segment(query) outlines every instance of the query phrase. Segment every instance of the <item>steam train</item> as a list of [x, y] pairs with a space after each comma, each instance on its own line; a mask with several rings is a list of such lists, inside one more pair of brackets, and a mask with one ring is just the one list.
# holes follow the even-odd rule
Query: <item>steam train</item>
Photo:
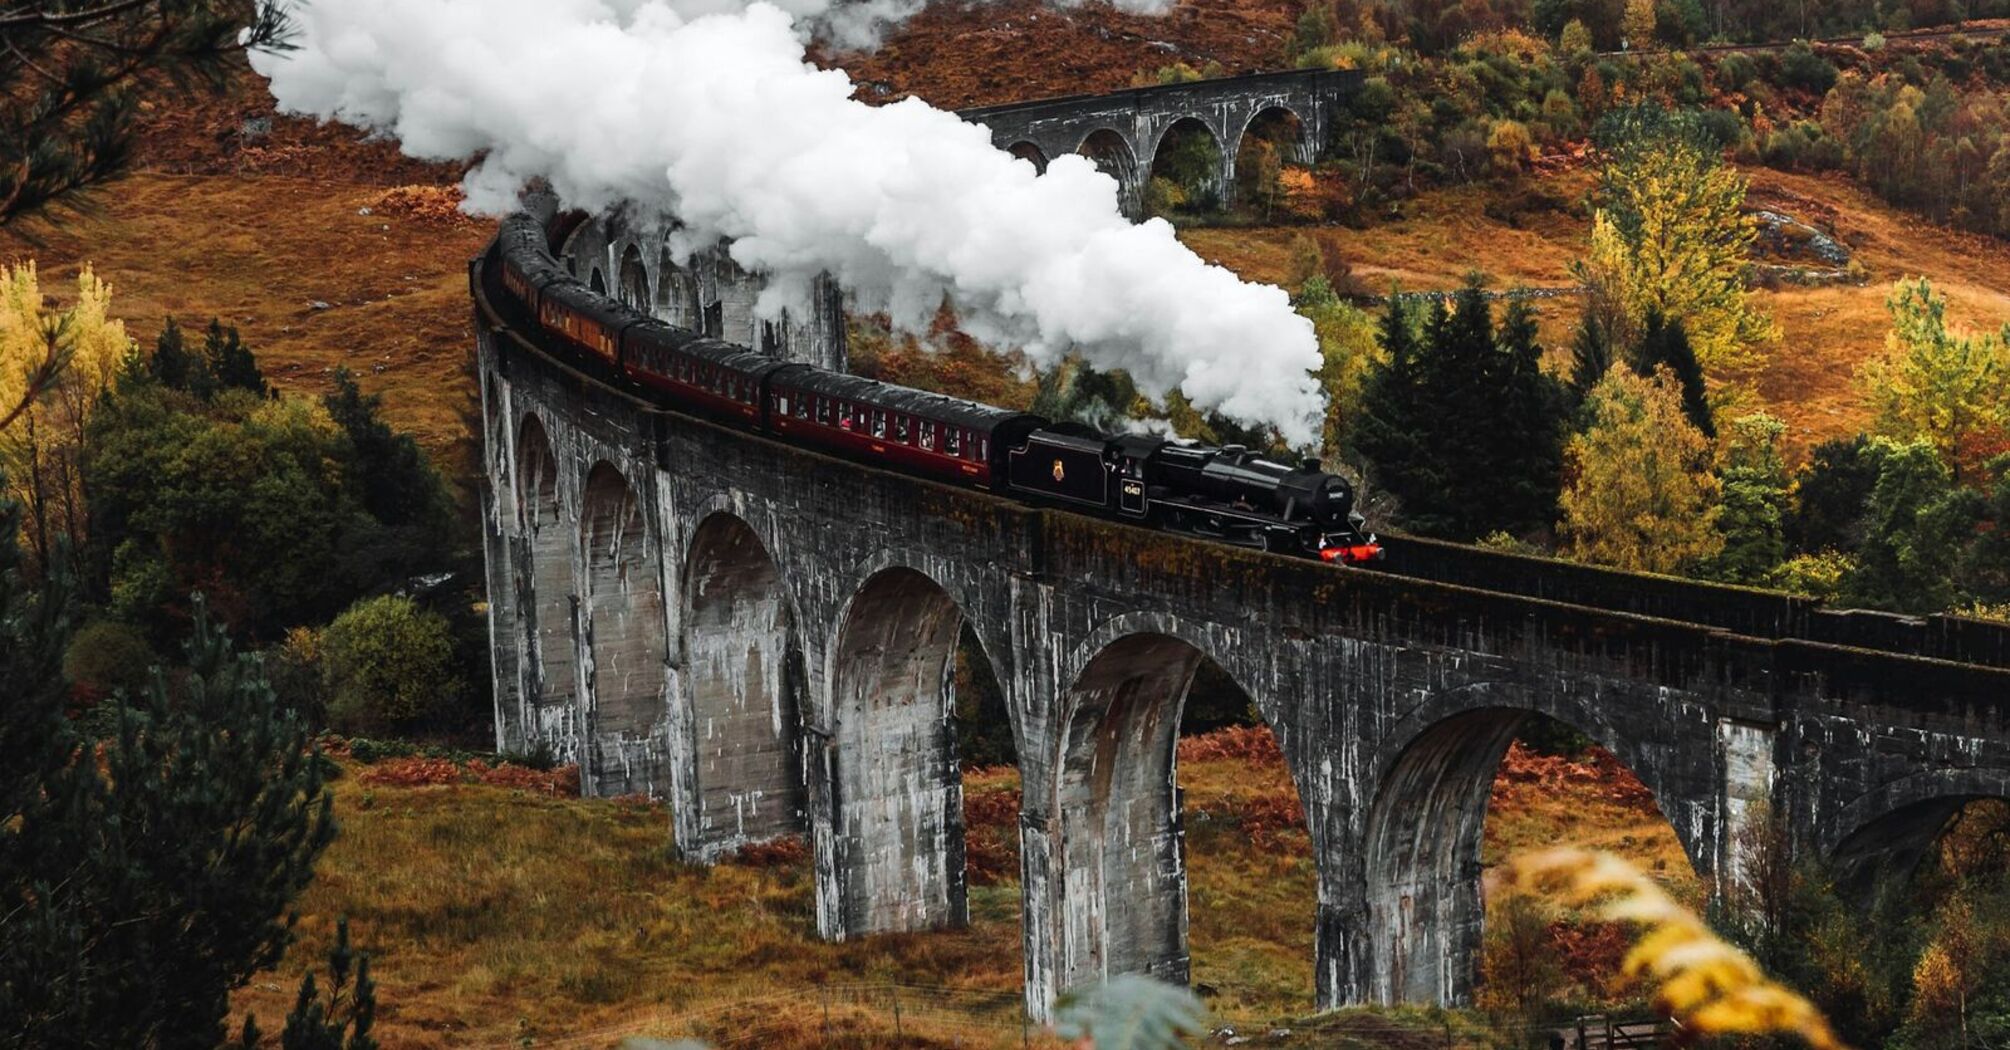
[[1311, 459], [1296, 467], [1265, 460], [1241, 446], [1208, 447], [1142, 435], [1107, 436], [1091, 428], [784, 361], [675, 327], [593, 291], [571, 276], [554, 256], [552, 234], [535, 218], [520, 214], [505, 221], [490, 248], [471, 263], [470, 280], [506, 325], [535, 329], [609, 373], [677, 408], [799, 445], [928, 478], [1259, 549], [1353, 565], [1380, 559], [1383, 550], [1355, 511], [1352, 486]]

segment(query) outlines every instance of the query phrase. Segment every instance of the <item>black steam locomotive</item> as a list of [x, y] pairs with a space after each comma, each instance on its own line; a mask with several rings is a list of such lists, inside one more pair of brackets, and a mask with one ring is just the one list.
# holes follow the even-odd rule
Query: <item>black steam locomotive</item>
[[589, 289], [571, 276], [553, 256], [553, 233], [532, 217], [521, 215], [506, 220], [491, 247], [470, 265], [476, 298], [488, 302], [502, 325], [541, 335], [675, 407], [776, 438], [914, 474], [1245, 546], [1350, 564], [1378, 560], [1383, 551], [1353, 509], [1353, 491], [1344, 479], [1322, 471], [1316, 459], [1294, 467], [1265, 460], [1236, 445], [1214, 448], [1140, 435], [1109, 436], [1081, 426], [776, 359], [666, 324]]

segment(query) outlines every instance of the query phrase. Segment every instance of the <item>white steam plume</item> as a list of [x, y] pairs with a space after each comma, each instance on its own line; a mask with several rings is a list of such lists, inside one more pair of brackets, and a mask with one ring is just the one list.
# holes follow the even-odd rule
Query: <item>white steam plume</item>
[[678, 216], [686, 248], [731, 238], [734, 261], [769, 278], [763, 312], [806, 301], [813, 277], [829, 271], [865, 310], [884, 311], [904, 330], [923, 331], [946, 295], [965, 329], [982, 341], [1021, 347], [1043, 365], [1074, 349], [1100, 369], [1125, 369], [1147, 390], [1178, 388], [1196, 405], [1248, 423], [1273, 425], [1295, 446], [1313, 443], [1322, 402], [1311, 371], [1321, 363], [1312, 327], [1275, 287], [1245, 283], [1183, 247], [1163, 220], [1131, 225], [1118, 210], [1116, 183], [1082, 156], [1057, 156], [1044, 175], [991, 145], [987, 130], [913, 99], [878, 108], [857, 102], [845, 74], [807, 65], [788, 13], [767, 3], [688, 20], [663, 0], [318, 0], [297, 10], [296, 50], [252, 58], [284, 109], [390, 132], [412, 156], [444, 160], [487, 152], [465, 183], [470, 211], [508, 212], [526, 181], [541, 175], [568, 205], [596, 211], [625, 203]]

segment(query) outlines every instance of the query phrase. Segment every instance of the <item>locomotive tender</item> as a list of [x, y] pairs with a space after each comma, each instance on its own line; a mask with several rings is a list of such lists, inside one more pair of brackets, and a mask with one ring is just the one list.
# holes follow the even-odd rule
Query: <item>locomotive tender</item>
[[1383, 550], [1354, 511], [1352, 486], [1310, 460], [1295, 468], [1260, 458], [1239, 445], [1216, 448], [1142, 435], [1107, 436], [1088, 427], [783, 361], [675, 327], [590, 290], [558, 264], [548, 228], [527, 214], [507, 218], [489, 249], [471, 263], [470, 280], [507, 326], [540, 334], [660, 400], [729, 425], [907, 473], [1234, 544], [1346, 564], [1379, 560]]

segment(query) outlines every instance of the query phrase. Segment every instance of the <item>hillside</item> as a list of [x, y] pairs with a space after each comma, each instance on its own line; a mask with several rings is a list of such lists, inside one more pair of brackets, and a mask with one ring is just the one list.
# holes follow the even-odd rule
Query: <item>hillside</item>
[[[1856, 365], [1883, 350], [1890, 321], [1884, 304], [1893, 280], [1926, 275], [1947, 295], [1955, 323], [1989, 331], [2010, 320], [2010, 242], [1934, 225], [1882, 202], [1846, 179], [1751, 168], [1748, 207], [1775, 210], [1825, 231], [1849, 249], [1864, 271], [1862, 282], [1809, 287], [1789, 284], [1756, 292], [1757, 304], [1775, 318], [1783, 334], [1756, 386], [1765, 408], [1789, 422], [1788, 448], [1800, 451], [1824, 439], [1855, 433], [1868, 421], [1854, 377]], [[1582, 170], [1529, 178], [1531, 185], [1513, 196], [1559, 204], [1502, 219], [1505, 193], [1499, 185], [1475, 184], [1428, 192], [1404, 204], [1401, 216], [1360, 230], [1345, 227], [1195, 228], [1182, 231], [1182, 239], [1203, 256], [1255, 280], [1282, 281], [1288, 273], [1291, 239], [1304, 232], [1316, 238], [1328, 259], [1345, 261], [1359, 288], [1381, 294], [1394, 285], [1410, 291], [1454, 288], [1473, 269], [1483, 273], [1492, 287], [1572, 287], [1569, 265], [1584, 252], [1589, 224], [1581, 204], [1591, 182]], [[1566, 346], [1580, 309], [1574, 296], [1541, 301], [1544, 337], [1552, 348]]]
[[[995, 993], [1004, 1017], [1014, 1015], [1021, 978], [1016, 844], [1018, 777], [1010, 768], [969, 770], [965, 778], [971, 873], [969, 930], [827, 943], [815, 939], [812, 876], [800, 844], [752, 850], [712, 869], [673, 861], [664, 809], [637, 801], [564, 798], [565, 779], [527, 774], [482, 778], [446, 761], [413, 758], [366, 765], [345, 759], [334, 802], [342, 829], [301, 903], [300, 941], [278, 970], [237, 995], [235, 1010], [282, 1016], [304, 967], [324, 954], [338, 916], [347, 916], [379, 983], [378, 1035], [388, 1047], [610, 1045], [627, 1033], [727, 1035], [734, 1025], [764, 1025], [759, 1045], [824, 1045], [817, 1001], [792, 999], [756, 1014], [718, 1011], [723, 1004], [821, 986], [888, 983]], [[1267, 731], [1228, 729], [1181, 746], [1194, 980], [1219, 1023], [1287, 1022], [1311, 1012], [1315, 874], [1296, 792]], [[1586, 841], [1628, 856], [1692, 900], [1700, 891], [1669, 826], [1636, 780], [1606, 759], [1577, 763], [1515, 751], [1496, 786], [1487, 829], [1487, 859], [1562, 840]], [[1558, 925], [1553, 935], [1570, 951], [1569, 977], [1587, 995], [1627, 996], [1605, 984], [1623, 945], [1598, 927]], [[975, 1022], [993, 1014], [966, 1005], [943, 1021], [941, 1045], [987, 1035]], [[890, 1010], [858, 1020], [871, 1045], [890, 1045]], [[1413, 1018], [1398, 1022], [1402, 1031], [1438, 1034]], [[978, 1045], [1019, 1045], [1016, 1024], [999, 1040]]]

